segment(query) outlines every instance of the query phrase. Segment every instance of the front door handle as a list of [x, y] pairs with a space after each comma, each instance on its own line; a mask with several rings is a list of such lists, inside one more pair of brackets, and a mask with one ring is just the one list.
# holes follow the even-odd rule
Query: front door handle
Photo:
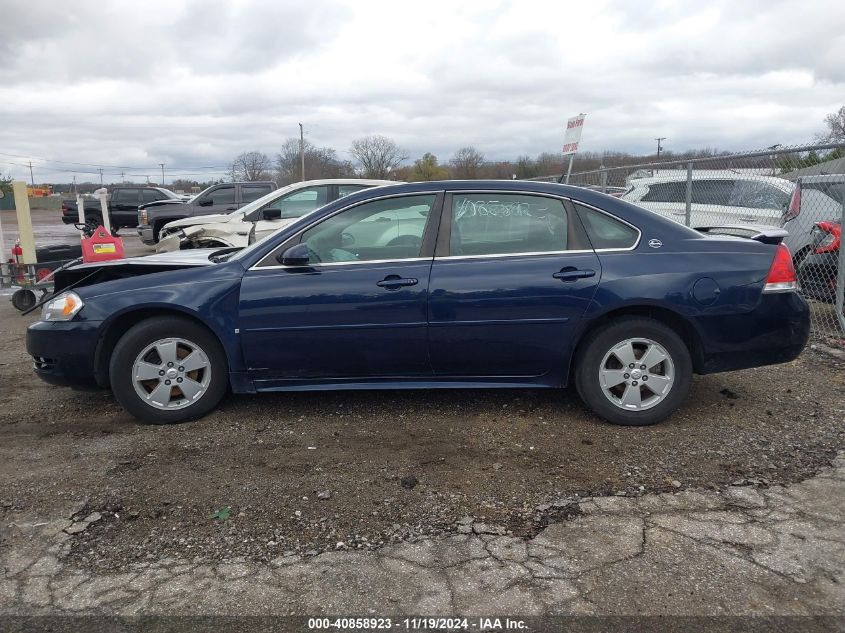
[[403, 278], [398, 275], [389, 275], [381, 281], [377, 282], [377, 286], [391, 290], [396, 290], [405, 286], [412, 286], [418, 284], [418, 279], [414, 278]]
[[552, 274], [553, 277], [562, 281], [574, 281], [578, 279], [594, 277], [595, 275], [595, 271], [590, 269], [580, 270], [573, 267], [566, 267], [557, 272]]

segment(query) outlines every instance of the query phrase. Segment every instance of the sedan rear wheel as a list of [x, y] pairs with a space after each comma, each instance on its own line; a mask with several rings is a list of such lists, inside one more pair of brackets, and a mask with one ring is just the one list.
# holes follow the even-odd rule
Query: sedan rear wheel
[[215, 336], [201, 325], [180, 317], [160, 317], [144, 321], [134, 326], [118, 341], [110, 362], [110, 382], [116, 398], [135, 417], [156, 424], [174, 423], [200, 417], [215, 407], [225, 393], [228, 382], [228, 368], [223, 350]]
[[593, 411], [610, 422], [625, 425], [645, 425], [657, 423], [672, 414], [684, 400], [691, 384], [692, 364], [688, 348], [675, 331], [657, 320], [638, 317], [625, 317], [603, 327], [592, 333], [579, 349], [575, 371], [576, 386], [583, 400]]

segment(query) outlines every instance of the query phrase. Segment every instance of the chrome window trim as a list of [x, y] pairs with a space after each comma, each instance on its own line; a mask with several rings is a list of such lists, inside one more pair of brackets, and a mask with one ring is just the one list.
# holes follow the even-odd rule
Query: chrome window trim
[[437, 261], [444, 260], [477, 259], [487, 259], [507, 257], [530, 256], [548, 256], [574, 254], [589, 254], [595, 252], [591, 249], [589, 250], [579, 250], [547, 251], [523, 252], [512, 253], [492, 254], [470, 255], [455, 255], [435, 257]]
[[[417, 258], [397, 259], [363, 260], [359, 260], [340, 262], [323, 262], [310, 264], [302, 266], [283, 265], [281, 264], [269, 266], [263, 266], [255, 270], [293, 269], [314, 268], [341, 266], [371, 264], [382, 264], [412, 262], [428, 262], [432, 261], [433, 257], [415, 257]], [[253, 271], [254, 267], [249, 269]]]
[[[432, 195], [436, 198], [440, 194], [444, 193], [444, 190], [437, 190], [432, 192], [406, 193], [398, 193], [385, 195], [372, 198], [345, 206], [326, 216], [312, 222], [295, 233], [289, 239], [297, 237], [317, 224], [349, 209], [380, 200], [395, 198]], [[409, 259], [372, 260], [367, 260], [351, 262], [336, 262], [320, 263], [307, 266], [312, 267], [316, 266], [359, 263], [411, 261], [410, 257]], [[258, 269], [293, 268], [304, 268], [301, 266], [295, 267], [280, 265], [261, 266], [261, 263], [271, 256], [275, 249], [273, 250], [248, 269], [248, 271]], [[419, 260], [428, 260], [433, 258], [413, 258]], [[278, 230], [284, 230], [283, 226]]]

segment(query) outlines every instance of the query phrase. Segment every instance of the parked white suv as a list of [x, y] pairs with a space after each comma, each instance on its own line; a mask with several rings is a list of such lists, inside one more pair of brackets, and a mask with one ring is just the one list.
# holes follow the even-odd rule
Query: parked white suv
[[259, 240], [307, 213], [361, 189], [397, 183], [392, 181], [357, 179], [326, 179], [295, 183], [274, 191], [231, 213], [192, 217], [167, 223], [161, 230], [156, 250], [162, 252], [193, 248], [230, 247], [246, 247], [250, 241], [250, 233], [254, 232], [254, 241]]
[[[694, 228], [728, 224], [746, 224], [780, 226], [794, 187], [792, 182], [778, 177], [735, 174], [726, 174], [726, 170], [718, 170], [718, 175], [709, 175], [693, 172], [691, 195], [690, 226]], [[683, 224], [686, 218], [686, 196], [687, 174], [658, 175], [653, 177], [641, 178], [630, 181], [629, 188], [621, 198]]]

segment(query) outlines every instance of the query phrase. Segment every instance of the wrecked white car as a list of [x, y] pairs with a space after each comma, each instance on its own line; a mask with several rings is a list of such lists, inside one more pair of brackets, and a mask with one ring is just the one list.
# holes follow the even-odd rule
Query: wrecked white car
[[357, 179], [326, 179], [295, 183], [274, 191], [231, 213], [192, 217], [170, 222], [161, 229], [159, 241], [156, 246], [157, 253], [196, 248], [246, 247], [250, 242], [259, 240], [274, 232], [303, 215], [338, 199], [362, 189], [396, 183], [392, 181]]

